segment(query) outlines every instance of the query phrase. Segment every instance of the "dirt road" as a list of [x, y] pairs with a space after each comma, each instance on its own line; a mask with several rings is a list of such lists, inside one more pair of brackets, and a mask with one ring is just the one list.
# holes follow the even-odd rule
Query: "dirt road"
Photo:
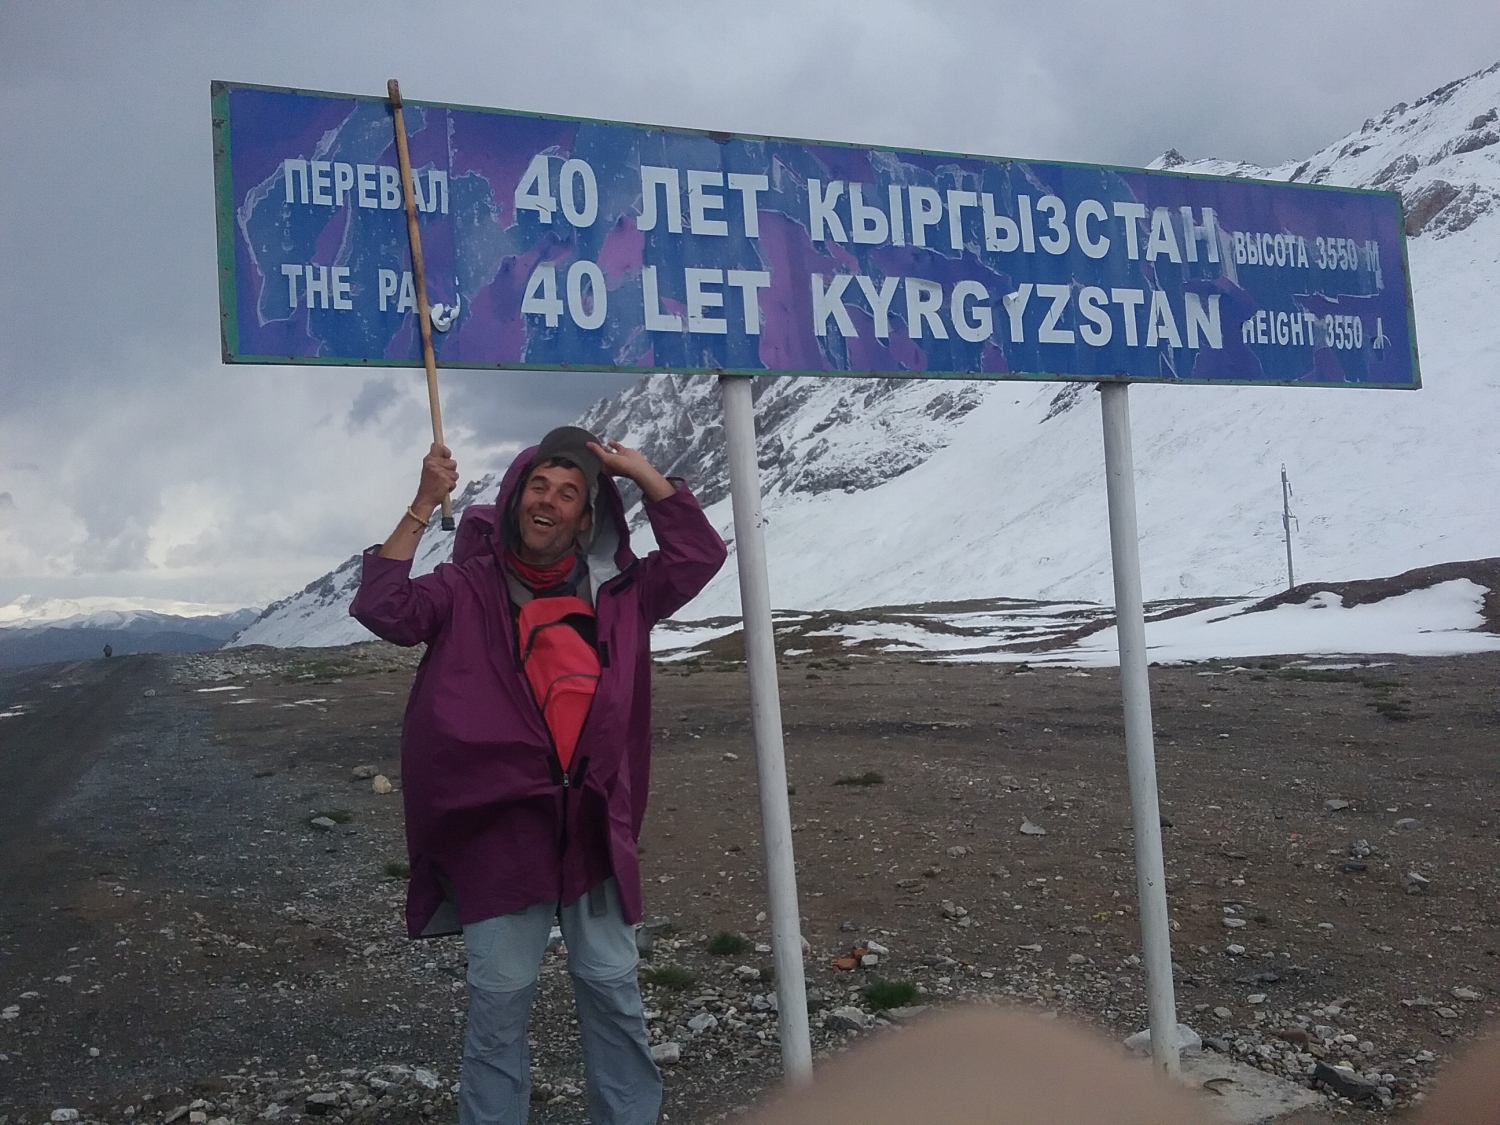
[[[402, 846], [396, 735], [414, 655], [371, 644], [338, 650], [118, 658], [0, 677], [0, 755], [9, 782], [0, 792], [0, 1115], [35, 1123], [62, 1106], [99, 1121], [162, 1120], [184, 1105], [234, 1122], [303, 1116], [314, 1094], [347, 1120], [450, 1120], [464, 997], [462, 950], [454, 940], [408, 944], [400, 931]], [[1319, 669], [1286, 660], [1152, 670], [1180, 1016], [1225, 1053], [1299, 1078], [1320, 1059], [1372, 1074], [1398, 1110], [1495, 1011], [1500, 984], [1500, 789], [1500, 658], [1474, 657]], [[1117, 683], [1113, 674], [824, 658], [787, 661], [782, 674], [792, 797], [818, 1051], [857, 1037], [832, 1010], [851, 1005], [875, 1012], [863, 990], [877, 978], [914, 986], [919, 1004], [994, 997], [1065, 1014], [1123, 1036], [1145, 1025]], [[778, 1058], [770, 984], [746, 970], [769, 971], [760, 852], [744, 671], [719, 662], [657, 672], [655, 789], [643, 841], [648, 914], [664, 916], [651, 950], [653, 1037], [682, 1046], [682, 1062], [666, 1068], [669, 1121], [707, 1121], [749, 1102], [774, 1079]], [[582, 1073], [561, 962], [549, 956], [534, 1029], [537, 1121], [581, 1120]], [[884, 949], [875, 968], [839, 971], [831, 961], [871, 942]], [[724, 931], [746, 939], [741, 953], [713, 956], [706, 939]], [[398, 789], [382, 796], [350, 771], [375, 765]], [[714, 1026], [695, 1034], [688, 1020], [706, 1012]]]

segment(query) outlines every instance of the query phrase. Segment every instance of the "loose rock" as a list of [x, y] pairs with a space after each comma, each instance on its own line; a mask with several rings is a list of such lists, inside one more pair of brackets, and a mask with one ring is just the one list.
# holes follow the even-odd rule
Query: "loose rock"
[[682, 1057], [682, 1046], [674, 1040], [653, 1045], [651, 1049], [651, 1054], [653, 1061], [660, 1065], [674, 1065], [680, 1062]]
[[825, 1026], [837, 1030], [850, 1030], [859, 1031], [868, 1026], [869, 1018], [861, 1009], [851, 1006], [845, 1006], [833, 1010], [825, 1019]]
[[1319, 1061], [1315, 1065], [1313, 1076], [1314, 1082], [1322, 1085], [1342, 1097], [1357, 1101], [1375, 1097], [1377, 1093], [1377, 1084], [1362, 1077], [1349, 1067], [1335, 1066]]
[[378, 795], [389, 795], [393, 790], [393, 786], [389, 779], [383, 774], [378, 774], [373, 777], [371, 787], [373, 792]]
[[305, 1112], [310, 1115], [321, 1116], [334, 1112], [338, 1107], [340, 1099], [339, 1094], [335, 1092], [322, 1091], [309, 1094], [305, 1101]]

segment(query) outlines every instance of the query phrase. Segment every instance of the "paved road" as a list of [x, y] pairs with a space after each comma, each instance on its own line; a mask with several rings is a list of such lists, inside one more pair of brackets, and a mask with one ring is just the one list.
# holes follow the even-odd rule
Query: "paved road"
[[132, 705], [138, 702], [147, 686], [164, 678], [159, 657], [135, 656], [0, 671], [0, 712], [22, 712], [0, 720], [0, 767], [5, 781], [0, 787], [0, 854], [9, 858], [0, 868], [0, 898], [4, 914], [10, 914], [43, 888], [35, 882], [68, 845], [57, 815], [81, 780], [103, 756]]

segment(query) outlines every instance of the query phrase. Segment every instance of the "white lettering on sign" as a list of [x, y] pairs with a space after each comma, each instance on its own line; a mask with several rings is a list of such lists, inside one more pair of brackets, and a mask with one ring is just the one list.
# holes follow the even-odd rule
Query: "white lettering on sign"
[[1181, 264], [1182, 257], [1171, 221], [1170, 209], [1166, 207], [1157, 207], [1152, 210], [1151, 227], [1147, 245], [1146, 261], [1154, 261], [1164, 252], [1171, 262]]
[[288, 280], [289, 295], [288, 300], [290, 308], [294, 309], [298, 308], [297, 289], [297, 284], [303, 275], [303, 269], [300, 264], [290, 263], [284, 263], [281, 267], [281, 272]]
[[636, 221], [637, 229], [647, 231], [656, 229], [658, 222], [657, 187], [661, 187], [666, 208], [667, 230], [671, 233], [682, 233], [682, 217], [678, 169], [641, 165], [642, 195], [642, 211]]
[[894, 276], [886, 276], [877, 288], [873, 278], [863, 275], [856, 275], [858, 283], [871, 307], [872, 313], [874, 336], [884, 340], [890, 336], [889, 313], [891, 303], [900, 284], [901, 278]]
[[687, 316], [687, 329], [689, 333], [727, 334], [728, 328], [727, 322], [721, 317], [709, 315], [708, 310], [723, 308], [724, 296], [720, 289], [707, 290], [704, 285], [719, 286], [723, 285], [723, 272], [717, 269], [697, 268], [685, 268], [685, 277]]
[[989, 295], [984, 285], [977, 281], [965, 280], [954, 284], [951, 297], [950, 317], [956, 332], [963, 340], [973, 343], [981, 342], [989, 338], [993, 330], [993, 314], [989, 301]]
[[387, 311], [389, 299], [397, 295], [398, 276], [395, 270], [380, 268], [377, 273], [378, 310], [383, 313]]
[[1099, 201], [1092, 199], [1083, 199], [1075, 210], [1074, 224], [1077, 243], [1080, 249], [1087, 256], [1094, 259], [1101, 259], [1109, 252], [1110, 240], [1107, 235], [1093, 236], [1088, 225], [1090, 221], [1103, 222], [1108, 221], [1108, 213]]
[[891, 184], [888, 190], [888, 195], [890, 210], [891, 241], [893, 246], [902, 247], [906, 246], [905, 221], [902, 200], [901, 185]]
[[530, 210], [536, 213], [541, 222], [550, 224], [556, 201], [551, 190], [549, 161], [547, 154], [539, 154], [533, 157], [515, 190], [513, 197], [513, 206], [518, 215], [522, 210]]
[[1153, 289], [1150, 311], [1148, 315], [1148, 327], [1146, 341], [1146, 347], [1155, 347], [1164, 339], [1172, 348], [1181, 348], [1182, 342], [1165, 290]]
[[825, 229], [834, 240], [840, 242], [848, 241], [842, 221], [833, 208], [843, 190], [843, 181], [830, 181], [825, 191], [820, 180], [810, 178], [807, 182], [809, 213], [809, 236], [813, 242], [826, 240]]
[[1137, 224], [1145, 219], [1148, 210], [1143, 204], [1132, 202], [1113, 202], [1113, 214], [1123, 221], [1123, 228], [1126, 240], [1127, 258], [1133, 261], [1139, 259], [1139, 233]]
[[423, 212], [432, 212], [436, 210], [443, 214], [447, 214], [449, 210], [448, 189], [448, 180], [447, 171], [433, 169], [426, 174], [427, 192], [426, 201], [422, 208]]
[[309, 309], [320, 307], [325, 309], [329, 307], [328, 267], [308, 264], [304, 268], [304, 289], [306, 304]]
[[911, 244], [918, 247], [926, 247], [926, 228], [939, 224], [942, 216], [942, 198], [934, 188], [915, 184], [907, 190], [910, 210]]
[[1011, 342], [1019, 343], [1024, 342], [1024, 314], [1033, 290], [1033, 283], [1021, 283], [1016, 290], [1004, 297], [1003, 304], [1008, 316], [1010, 337]]
[[1050, 299], [1052, 303], [1044, 317], [1038, 330], [1038, 343], [1066, 344], [1070, 345], [1075, 342], [1075, 333], [1070, 329], [1062, 329], [1057, 327], [1068, 305], [1072, 291], [1070, 286], [1061, 284], [1036, 284], [1036, 292], [1038, 296]]
[[769, 271], [727, 270], [727, 285], [741, 290], [743, 314], [746, 334], [757, 335], [761, 329], [760, 311], [758, 299], [759, 289], [770, 288], [771, 278]]
[[763, 174], [731, 173], [727, 176], [729, 189], [740, 193], [744, 232], [747, 238], [759, 238], [757, 193], [769, 191], [769, 178]]
[[355, 177], [355, 170], [353, 166], [347, 163], [339, 162], [334, 164], [334, 206], [343, 208], [347, 196], [354, 185]]
[[1021, 235], [1021, 250], [1026, 253], [1035, 253], [1035, 246], [1034, 225], [1030, 197], [1025, 195], [1018, 195], [1016, 199], [1018, 210], [1018, 219]]
[[330, 272], [330, 284], [332, 304], [335, 309], [344, 311], [352, 310], [354, 306], [350, 296], [353, 288], [348, 280], [350, 271], [348, 267], [334, 266]]
[[396, 167], [382, 164], [379, 168], [380, 184], [380, 203], [382, 209], [399, 209], [403, 207], [400, 173]]
[[1054, 195], [1047, 195], [1037, 201], [1037, 211], [1046, 213], [1048, 217], [1048, 232], [1037, 240], [1042, 249], [1054, 255], [1066, 254], [1070, 244], [1070, 236], [1066, 221], [1066, 206], [1060, 198]]
[[948, 333], [939, 314], [942, 306], [942, 286], [936, 282], [907, 276], [904, 280], [904, 287], [907, 310], [907, 327], [911, 339], [919, 339], [924, 337], [924, 322], [935, 339], [948, 339]]
[[1220, 319], [1220, 293], [1208, 294], [1206, 307], [1199, 294], [1189, 292], [1184, 295], [1187, 336], [1187, 347], [1195, 349], [1200, 348], [1200, 331], [1208, 347], [1215, 350], [1222, 349], [1222, 331]]
[[[306, 205], [309, 201], [308, 176], [308, 162], [303, 159], [287, 159], [282, 162], [285, 188], [285, 202], [290, 203], [299, 202]], [[295, 190], [300, 184], [300, 194]]]
[[[559, 185], [562, 212], [569, 223], [578, 228], [586, 228], [592, 225], [598, 213], [598, 191], [596, 178], [592, 168], [587, 162], [574, 158], [565, 161], [561, 169]], [[582, 194], [582, 205], [578, 203], [577, 194], [580, 190]]]
[[357, 164], [356, 168], [357, 188], [357, 204], [363, 208], [378, 208], [379, 202], [376, 193], [377, 183], [376, 178], [377, 170], [375, 165], [367, 164]]
[[558, 327], [563, 309], [563, 301], [558, 297], [555, 265], [551, 263], [541, 263], [533, 271], [525, 288], [521, 305], [521, 314], [542, 316], [547, 327]]
[[312, 188], [311, 203], [318, 205], [333, 206], [333, 200], [330, 190], [332, 185], [331, 176], [332, 162], [315, 160], [310, 162]]
[[[578, 327], [587, 330], [596, 330], [604, 324], [607, 315], [608, 295], [604, 274], [598, 265], [592, 261], [578, 260], [569, 269], [566, 286], [569, 316]], [[589, 284], [589, 304], [585, 304], [583, 286], [585, 279]]]
[[390, 297], [397, 297], [395, 310], [398, 315], [415, 309], [416, 303], [414, 283], [411, 271], [404, 271], [399, 276], [395, 270], [383, 268], [377, 271], [377, 291], [379, 312], [387, 312]]
[[[1145, 293], [1142, 289], [1112, 288], [1110, 292], [1112, 303], [1121, 305], [1126, 345], [1132, 347], [1139, 346], [1138, 324], [1135, 311], [1145, 300]], [[1141, 217], [1145, 217], [1143, 208]]]
[[[1307, 241], [1303, 236], [1284, 233], [1234, 231], [1231, 237], [1235, 262], [1240, 265], [1273, 266], [1307, 268], [1309, 264]], [[1359, 252], [1355, 243], [1348, 239], [1325, 240], [1320, 237], [1316, 241], [1319, 253], [1318, 269], [1357, 269]], [[1344, 256], [1325, 255], [1325, 243], [1329, 247], [1336, 242], [1344, 249]]]
[[978, 198], [975, 192], [966, 190], [949, 190], [946, 196], [948, 209], [950, 248], [960, 251], [966, 246], [962, 228], [962, 212], [964, 207], [978, 207]]
[[1100, 287], [1089, 286], [1080, 290], [1077, 301], [1079, 310], [1086, 322], [1078, 324], [1078, 332], [1085, 343], [1095, 347], [1107, 345], [1112, 337], [1113, 327], [1107, 308], [1110, 299], [1108, 293]]
[[865, 203], [863, 198], [864, 184], [852, 183], [848, 187], [851, 218], [850, 228], [855, 244], [881, 244], [888, 239], [890, 231], [889, 223], [885, 214], [879, 207]]
[[847, 338], [856, 338], [858, 334], [843, 301], [843, 294], [853, 275], [845, 274], [834, 275], [825, 289], [822, 274], [813, 273], [811, 277], [812, 310], [815, 335], [827, 336], [828, 321], [831, 316], [836, 323], [841, 335]]
[[[286, 203], [339, 208], [352, 205], [369, 209], [400, 209], [403, 205], [399, 168], [391, 165], [358, 164], [289, 158], [283, 161], [284, 197]], [[413, 199], [422, 212], [447, 214], [449, 209], [447, 172], [439, 169], [413, 172]]]
[[1020, 231], [1016, 220], [994, 211], [994, 199], [992, 193], [983, 193], [980, 198], [981, 209], [985, 233], [985, 243], [987, 251], [1000, 252], [1013, 252], [1020, 244]]
[[1188, 262], [1198, 262], [1198, 240], [1203, 239], [1207, 253], [1207, 260], [1211, 263], [1219, 263], [1219, 240], [1215, 213], [1212, 208], [1203, 208], [1201, 212], [1201, 222], [1195, 224], [1191, 206], [1181, 206], [1180, 210], [1183, 226], [1186, 257]]
[[728, 224], [725, 219], [707, 217], [710, 211], [723, 212], [726, 198], [721, 194], [707, 189], [724, 187], [724, 175], [718, 171], [689, 170], [687, 174], [689, 214], [689, 226], [692, 234], [722, 237], [728, 237]]
[[1362, 317], [1357, 314], [1329, 314], [1322, 316], [1299, 310], [1291, 312], [1261, 309], [1241, 324], [1242, 342], [1255, 345], [1330, 348], [1337, 350], [1362, 350], [1367, 340], [1372, 348], [1382, 348], [1378, 317], [1376, 332], [1368, 337], [1364, 331]]
[[680, 333], [683, 327], [682, 319], [679, 315], [663, 313], [660, 304], [657, 280], [657, 270], [655, 266], [643, 266], [641, 276], [645, 327], [647, 331], [664, 331]]

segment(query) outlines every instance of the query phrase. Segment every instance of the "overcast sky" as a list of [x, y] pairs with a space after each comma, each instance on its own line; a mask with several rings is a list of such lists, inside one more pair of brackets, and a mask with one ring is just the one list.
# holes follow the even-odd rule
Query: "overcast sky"
[[[295, 590], [389, 530], [410, 498], [428, 433], [421, 374], [219, 364], [209, 100], [211, 78], [377, 95], [394, 75], [410, 98], [871, 144], [1140, 165], [1167, 149], [1271, 164], [1310, 154], [1375, 114], [1500, 59], [1500, 4], [1485, 2], [1333, 2], [945, 3], [892, 0], [478, 3], [168, 2], [8, 0], [0, 6], [0, 604], [19, 596], [149, 596], [256, 605]], [[496, 467], [510, 451], [624, 384], [609, 376], [443, 373], [447, 430], [466, 477]]]

